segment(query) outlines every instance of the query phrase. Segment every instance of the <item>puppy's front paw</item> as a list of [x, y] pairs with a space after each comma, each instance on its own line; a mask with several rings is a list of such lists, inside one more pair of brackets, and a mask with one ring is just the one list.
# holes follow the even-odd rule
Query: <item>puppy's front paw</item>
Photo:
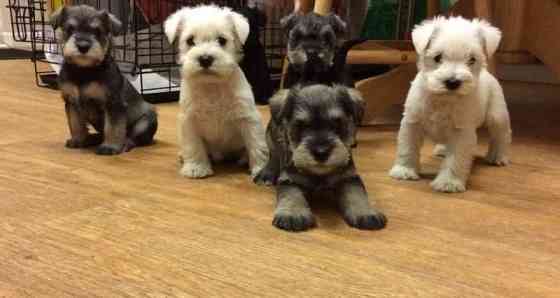
[[271, 186], [275, 184], [277, 179], [277, 175], [271, 170], [267, 168], [269, 167], [266, 167], [262, 169], [254, 176], [253, 177], [253, 182], [258, 185], [262, 185]]
[[466, 191], [466, 187], [464, 182], [459, 179], [455, 177], [450, 177], [446, 175], [439, 175], [435, 180], [431, 182], [431, 186], [433, 190], [440, 192], [449, 193], [458, 193]]
[[78, 148], [84, 148], [92, 146], [96, 146], [102, 143], [103, 141], [103, 135], [101, 134], [88, 134], [86, 138], [82, 140], [77, 139], [73, 138], [67, 140], [65, 144], [66, 147], [69, 148], [73, 149]]
[[188, 163], [184, 163], [180, 171], [180, 174], [185, 177], [192, 178], [204, 178], [213, 175], [213, 171], [210, 165], [201, 163], [187, 162]]
[[107, 144], [103, 144], [99, 146], [98, 146], [96, 150], [96, 154], [101, 155], [116, 155], [122, 153], [124, 149], [124, 146], [120, 145]]
[[315, 219], [311, 212], [308, 210], [304, 212], [286, 211], [277, 211], [274, 216], [272, 224], [278, 228], [284, 230], [294, 232], [304, 231], [315, 226]]
[[344, 218], [348, 225], [355, 228], [359, 229], [368, 230], [376, 230], [383, 229], [386, 225], [387, 219], [383, 213], [379, 212], [375, 213], [358, 215], [345, 215]]
[[508, 157], [506, 156], [501, 156], [490, 154], [488, 155], [487, 155], [485, 159], [486, 159], [487, 163], [497, 166], [505, 166], [509, 165], [510, 161]]
[[441, 157], [444, 158], [447, 154], [448, 153], [447, 148], [445, 145], [441, 144], [436, 144], [436, 145], [433, 150], [433, 155], [437, 157]]
[[402, 166], [403, 165], [396, 165], [390, 170], [389, 175], [393, 178], [399, 180], [419, 180], [420, 178], [418, 174], [414, 169]]
[[83, 140], [79, 140], [71, 138], [72, 139], [68, 139], [65, 144], [65, 147], [73, 149], [80, 148], [85, 148], [86, 146], [84, 141]]

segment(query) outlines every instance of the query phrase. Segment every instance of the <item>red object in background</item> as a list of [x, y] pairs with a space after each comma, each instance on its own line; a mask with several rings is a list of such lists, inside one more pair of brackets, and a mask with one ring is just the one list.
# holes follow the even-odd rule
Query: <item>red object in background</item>
[[157, 1], [149, 0], [135, 0], [137, 7], [139, 7], [145, 18], [151, 24], [156, 24], [163, 23], [166, 18], [172, 13], [182, 6], [179, 1], [173, 0], [161, 0]]

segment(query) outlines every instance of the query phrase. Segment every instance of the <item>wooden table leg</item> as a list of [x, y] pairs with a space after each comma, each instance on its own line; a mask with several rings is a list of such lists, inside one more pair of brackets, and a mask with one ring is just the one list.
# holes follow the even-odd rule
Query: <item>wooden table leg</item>
[[300, 6], [295, 8], [297, 9], [296, 10], [301, 12], [305, 14], [312, 11], [313, 5], [313, 0], [296, 0], [296, 6]]
[[[474, 0], [474, 13], [477, 18], [485, 19], [486, 20], [491, 23], [492, 23], [492, 9], [491, 5], [490, 0]], [[496, 64], [495, 59], [490, 59], [488, 62], [488, 71], [493, 74], [495, 75], [496, 73]]]
[[440, 0], [428, 0], [427, 3], [427, 17], [430, 18], [431, 18], [437, 15], [441, 12], [440, 5]]
[[330, 13], [332, 9], [332, 4], [333, 0], [316, 0], [315, 3], [315, 5], [314, 12], [321, 15], [325, 15]]

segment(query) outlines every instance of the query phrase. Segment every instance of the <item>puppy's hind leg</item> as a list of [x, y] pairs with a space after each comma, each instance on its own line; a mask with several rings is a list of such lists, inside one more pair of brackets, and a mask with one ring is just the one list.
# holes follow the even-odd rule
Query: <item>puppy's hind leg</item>
[[[132, 126], [128, 128], [128, 136], [129, 142], [128, 146], [145, 146], [153, 144], [154, 140], [154, 136], [157, 130], [158, 126], [157, 113], [152, 110], [148, 110], [142, 117], [135, 122]], [[133, 148], [127, 148], [129, 150]]]
[[384, 214], [374, 208], [371, 207], [365, 187], [360, 177], [357, 175], [346, 180], [340, 185], [337, 188], [337, 196], [339, 200], [339, 205], [346, 223], [354, 228], [371, 230], [384, 228], [386, 224], [387, 220]]
[[315, 220], [307, 202], [304, 191], [296, 185], [285, 183], [287, 184], [281, 184], [277, 186], [277, 205], [274, 214], [273, 225], [280, 229], [294, 232], [307, 230], [315, 225]]
[[240, 121], [238, 125], [240, 130], [241, 135], [243, 138], [249, 159], [249, 165], [252, 177], [255, 178], [266, 165], [268, 153], [268, 148], [265, 139], [265, 132], [261, 122], [257, 117], [254, 118], [244, 119]]
[[263, 185], [272, 185], [276, 184], [281, 168], [281, 156], [283, 156], [284, 142], [283, 138], [276, 133], [278, 129], [273, 121], [271, 121], [268, 126], [266, 134], [266, 142], [269, 149], [269, 158], [267, 162], [265, 167], [257, 174], [253, 180], [256, 184]]
[[511, 144], [511, 127], [509, 114], [502, 94], [502, 100], [496, 100], [490, 103], [489, 110], [487, 115], [486, 124], [489, 130], [490, 139], [489, 148], [486, 158], [488, 163], [499, 166], [505, 166], [509, 164], [509, 151]]
[[204, 142], [197, 133], [195, 127], [193, 127], [193, 119], [191, 119], [189, 115], [181, 112], [178, 116], [178, 141], [181, 148], [180, 149], [179, 157], [182, 163], [182, 166], [180, 170], [180, 174], [185, 177], [194, 178], [203, 178], [213, 175], [213, 171], [211, 165], [208, 153], [205, 146]]
[[444, 144], [436, 144], [433, 150], [433, 155], [438, 157], [442, 157], [442, 158], [446, 156], [448, 152], [447, 150], [447, 146]]

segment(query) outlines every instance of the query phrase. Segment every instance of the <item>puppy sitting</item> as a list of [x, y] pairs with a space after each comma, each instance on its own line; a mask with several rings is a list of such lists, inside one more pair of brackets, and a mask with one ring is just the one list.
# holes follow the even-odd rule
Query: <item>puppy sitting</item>
[[288, 35], [288, 49], [287, 56], [289, 64], [286, 76], [284, 88], [289, 88], [296, 84], [311, 84], [315, 83], [328, 85], [339, 84], [344, 84], [348, 86], [353, 86], [350, 76], [345, 69], [346, 56], [348, 51], [356, 44], [361, 42], [361, 40], [354, 40], [343, 44], [342, 47], [338, 48], [339, 38], [346, 32], [346, 24], [336, 14], [331, 14], [324, 16], [314, 13], [302, 14], [294, 13], [285, 17], [281, 21], [282, 28]]
[[438, 17], [415, 28], [412, 34], [413, 43], [419, 56], [418, 68], [419, 72], [412, 83], [405, 105], [405, 111], [398, 137], [398, 155], [394, 166], [389, 175], [397, 179], [418, 180], [420, 152], [424, 136], [429, 136], [437, 143], [436, 154], [445, 156], [442, 168], [431, 185], [434, 190], [442, 192], [465, 192], [477, 143], [477, 128], [483, 125], [488, 127], [490, 135], [490, 145], [486, 158], [489, 163], [500, 166], [507, 165], [511, 137], [510, 120], [502, 89], [498, 81], [486, 70], [487, 62], [497, 49], [501, 36], [500, 30], [481, 20], [469, 21], [460, 17]]
[[[307, 202], [307, 197], [319, 191], [329, 191], [335, 194], [346, 222], [353, 227], [361, 229], [382, 229], [386, 223], [386, 218], [382, 213], [370, 206], [364, 185], [355, 168], [351, 154], [352, 132], [355, 125], [354, 119], [360, 95], [354, 90], [339, 86], [312, 85], [303, 88], [297, 87], [290, 90], [281, 90], [271, 99], [270, 104], [272, 118], [267, 129], [267, 140], [270, 150], [270, 160], [265, 171], [277, 177], [277, 204], [273, 224], [278, 228], [291, 231], [305, 230], [313, 226], [315, 222]], [[258, 178], [262, 179], [268, 173], [261, 173]]]
[[[54, 29], [60, 28], [64, 61], [59, 76], [59, 84], [65, 104], [71, 137], [66, 143], [67, 148], [80, 148], [99, 145], [96, 152], [103, 155], [119, 154], [134, 147], [151, 144], [157, 129], [157, 115], [152, 106], [144, 100], [129, 82], [125, 79], [111, 56], [112, 37], [119, 31], [121, 24], [114, 16], [104, 11], [99, 11], [89, 6], [82, 5], [70, 7], [64, 7], [55, 12], [51, 19]], [[98, 134], [90, 134], [87, 127], [88, 123], [94, 127]]]
[[183, 163], [180, 173], [184, 176], [192, 178], [202, 178], [213, 174], [210, 160], [219, 161], [229, 158], [234, 158], [247, 156], [252, 176], [256, 175], [265, 164], [268, 152], [265, 141], [261, 117], [256, 108], [251, 88], [238, 64], [241, 58], [242, 47], [249, 34], [249, 24], [245, 18], [229, 9], [215, 6], [200, 6], [193, 8], [184, 8], [171, 15], [166, 21], [164, 26], [165, 32], [171, 43], [176, 43], [179, 50], [179, 61], [183, 78], [180, 93], [180, 111], [178, 117], [178, 135], [181, 148], [179, 155]]

